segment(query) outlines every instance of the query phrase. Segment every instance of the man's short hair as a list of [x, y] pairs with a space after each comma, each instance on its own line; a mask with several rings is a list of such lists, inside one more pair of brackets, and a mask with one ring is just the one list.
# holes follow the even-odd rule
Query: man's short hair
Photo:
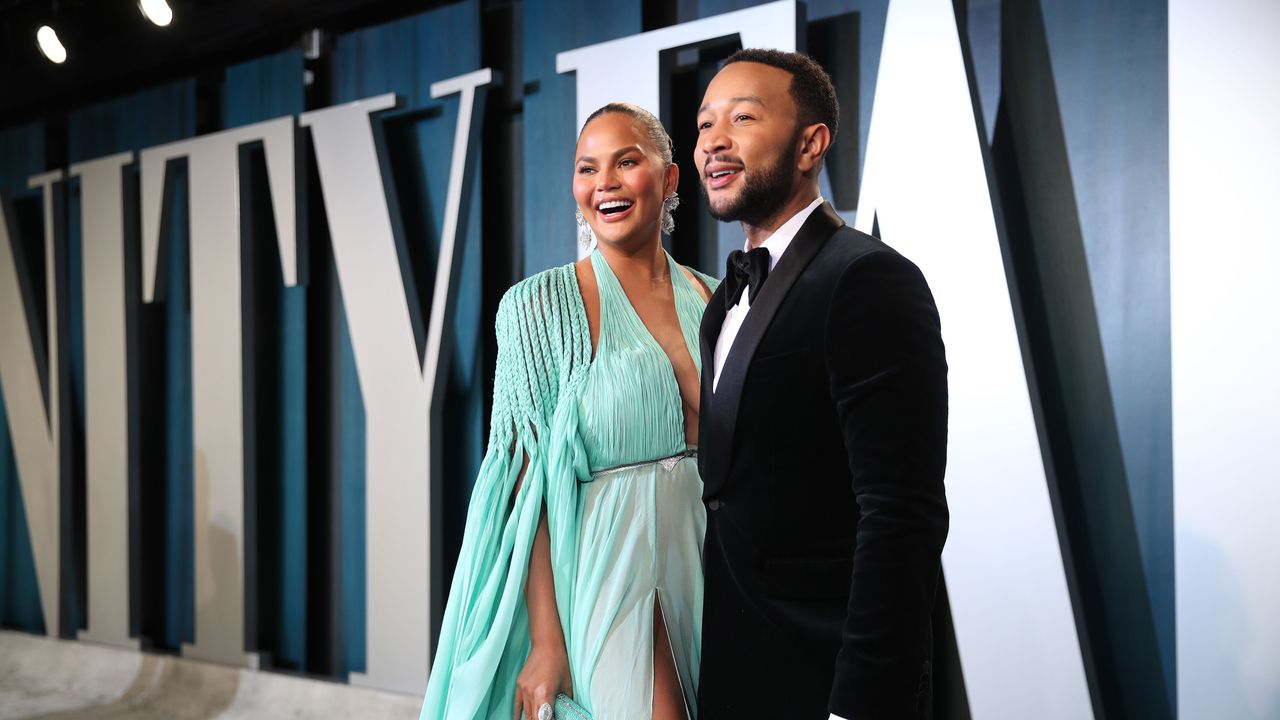
[[829, 75], [817, 62], [807, 55], [770, 49], [748, 48], [737, 51], [726, 59], [725, 65], [740, 62], [751, 62], [767, 65], [788, 72], [792, 77], [789, 92], [798, 109], [798, 122], [801, 127], [823, 122], [828, 127], [833, 142], [837, 134], [839, 121], [839, 109], [836, 94]]

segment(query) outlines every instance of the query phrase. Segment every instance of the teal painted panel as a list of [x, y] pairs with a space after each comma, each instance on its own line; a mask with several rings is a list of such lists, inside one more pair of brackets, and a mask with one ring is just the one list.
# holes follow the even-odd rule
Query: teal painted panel
[[1170, 706], [1176, 699], [1173, 528], [1171, 352], [1169, 264], [1168, 123], [1168, 7], [1164, 0], [1148, 0], [1119, 4], [1089, 0], [1084, 2], [1042, 1], [1044, 25], [1062, 117], [1063, 130], [1104, 357], [1133, 515]]
[[576, 144], [576, 80], [573, 74], [557, 74], [555, 68], [557, 53], [638, 33], [642, 31], [642, 6], [637, 2], [611, 5], [602, 13], [600, 4], [584, 0], [530, 0], [524, 4], [524, 70], [525, 74], [524, 127], [524, 277], [576, 260], [575, 204], [572, 195], [573, 150]]

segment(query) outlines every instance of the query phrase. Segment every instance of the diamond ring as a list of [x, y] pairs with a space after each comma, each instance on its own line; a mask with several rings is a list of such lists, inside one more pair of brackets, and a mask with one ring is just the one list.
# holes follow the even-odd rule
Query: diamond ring
[[543, 703], [538, 710], [538, 720], [554, 720], [554, 713], [552, 705], [549, 703]]

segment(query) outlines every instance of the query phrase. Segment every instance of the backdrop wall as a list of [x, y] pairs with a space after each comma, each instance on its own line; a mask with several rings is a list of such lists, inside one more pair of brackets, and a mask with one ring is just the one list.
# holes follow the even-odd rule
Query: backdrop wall
[[[497, 299], [514, 280], [575, 258], [573, 202], [568, 190], [579, 94], [589, 90], [585, 72], [557, 72], [557, 54], [624, 39], [618, 75], [655, 62], [658, 107], [688, 168], [697, 102], [717, 65], [752, 28], [717, 19], [699, 39], [663, 43], [681, 25], [753, 8], [762, 2], [626, 2], [600, 14], [594, 4], [463, 2], [327, 39], [317, 57], [290, 50], [0, 133], [0, 186], [14, 277], [0, 298], [0, 624], [65, 637], [97, 633], [92, 590], [126, 599], [119, 635], [144, 647], [181, 653], [194, 642], [201, 608], [241, 606], [244, 640], [237, 647], [264, 667], [418, 692], [426, 673], [388, 674], [380, 662], [426, 663], [456, 554], [472, 480], [485, 448]], [[797, 17], [795, 39], [833, 74], [841, 98], [842, 133], [831, 154], [822, 192], [850, 223], [877, 231], [924, 267], [938, 294], [951, 353], [953, 396], [973, 398], [953, 412], [953, 436], [978, 438], [952, 450], [956, 528], [944, 563], [949, 593], [939, 603], [938, 709], [945, 716], [1206, 716], [1224, 685], [1189, 681], [1207, 671], [1179, 643], [1202, 620], [1191, 612], [1229, 612], [1244, 618], [1238, 636], [1280, 642], [1257, 608], [1275, 607], [1275, 584], [1239, 582], [1243, 616], [1219, 604], [1184, 603], [1185, 588], [1214, 582], [1213, 563], [1182, 563], [1182, 489], [1227, 483], [1233, 496], [1250, 497], [1278, 472], [1262, 462], [1218, 472], [1210, 463], [1178, 460], [1174, 428], [1198, 428], [1175, 409], [1228, 433], [1248, 419], [1253, 437], [1276, 437], [1275, 414], [1213, 403], [1211, 371], [1177, 376], [1178, 363], [1210, 325], [1230, 337], [1236, 301], [1202, 284], [1180, 301], [1170, 275], [1171, 237], [1203, 227], [1201, 217], [1171, 213], [1170, 187], [1182, 188], [1183, 206], [1198, 206], [1186, 177], [1213, 178], [1199, 159], [1170, 166], [1215, 125], [1199, 118], [1202, 98], [1228, 108], [1246, 96], [1214, 97], [1181, 68], [1229, 54], [1243, 27], [1280, 29], [1263, 2], [1208, 7], [1071, 1], [818, 0], [785, 7]], [[281, 194], [272, 139], [234, 144], [240, 284], [223, 302], [241, 308], [243, 426], [221, 428], [244, 440], [242, 517], [220, 518], [215, 500], [201, 500], [194, 349], [190, 215], [211, 199], [192, 190], [198, 155], [166, 161], [156, 233], [147, 234], [143, 150], [307, 113], [290, 127], [288, 175], [297, 203]], [[87, 384], [86, 280], [96, 216], [86, 216], [87, 175], [71, 166], [128, 151], [119, 179], [126, 392], [119, 418], [125, 461], [111, 471], [93, 460], [93, 383]], [[384, 477], [422, 488], [422, 603], [393, 608], [400, 579], [385, 577], [378, 545], [405, 536], [378, 500]], [[687, 170], [670, 250], [677, 260], [718, 276], [740, 233], [707, 217]], [[1258, 563], [1280, 537], [1259, 517], [1228, 503], [1195, 514], [1205, 552]], [[128, 520], [119, 553], [124, 571], [93, 579], [94, 487], [116, 487]], [[202, 528], [226, 528], [239, 565], [208, 568], [243, 579], [243, 599], [209, 599], [199, 550]], [[1280, 676], [1275, 653], [1251, 651], [1238, 717], [1270, 717], [1280, 709], [1273, 678]], [[1262, 241], [1261, 195], [1220, 210], [1241, 218], [1230, 240], [1262, 278], [1280, 269]], [[996, 589], [1009, 606], [1031, 609], [982, 655], [968, 638], [1000, 634], [1001, 616], [966, 609]], [[874, 122], [913, 101], [947, 110], [914, 141], [901, 123]], [[376, 297], [355, 278], [379, 278], [399, 299], [383, 321], [361, 320], [362, 298]], [[1264, 362], [1237, 368], [1261, 409], [1280, 401]], [[1275, 163], [1241, 166], [1223, 188], [1275, 181]], [[460, 86], [433, 86], [487, 67], [501, 76], [477, 87], [473, 106]], [[1275, 152], [1277, 140], [1253, 124], [1235, 130], [1243, 146]], [[1219, 302], [1218, 325], [1181, 324], [1177, 312]], [[378, 399], [371, 377], [405, 379], [402, 405]], [[942, 252], [991, 259], [972, 275], [954, 275]], [[377, 618], [422, 616], [399, 646]], [[1277, 99], [1264, 69], [1250, 83], [1264, 116]], [[147, 246], [157, 247], [155, 301], [145, 301]], [[938, 225], [895, 221], [893, 207], [938, 214]], [[897, 192], [882, 168], [908, 168], [920, 180]], [[1011, 425], [980, 425], [982, 414], [1008, 401]], [[399, 104], [374, 111], [346, 104], [397, 94]], [[373, 205], [344, 205], [374, 178]], [[1242, 524], [1239, 543], [1204, 529]], [[980, 462], [1026, 457], [981, 477]], [[350, 143], [329, 143], [330, 128], [354, 128]], [[1014, 368], [985, 387], [979, 368]], [[296, 280], [284, 211], [296, 225]], [[382, 353], [398, 360], [376, 373], [366, 358]], [[28, 179], [55, 170], [62, 179], [32, 189]], [[1013, 519], [1040, 518], [1026, 542]], [[1017, 585], [1030, 569], [1047, 582]]]

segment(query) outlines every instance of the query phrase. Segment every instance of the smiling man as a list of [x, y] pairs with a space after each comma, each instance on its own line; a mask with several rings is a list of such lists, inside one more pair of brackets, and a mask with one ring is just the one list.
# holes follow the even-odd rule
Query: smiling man
[[750, 49], [733, 54], [708, 86], [698, 117], [699, 140], [693, 156], [711, 212], [720, 221], [741, 223], [746, 247], [729, 255], [726, 278], [708, 304], [701, 327], [702, 377], [700, 467], [708, 509], [700, 709], [701, 718], [928, 718], [931, 700], [931, 612], [949, 520], [943, 487], [947, 417], [946, 364], [935, 303], [918, 268], [879, 240], [849, 228], [819, 194], [819, 170], [838, 129], [838, 105], [829, 77], [812, 59], [800, 54]]

